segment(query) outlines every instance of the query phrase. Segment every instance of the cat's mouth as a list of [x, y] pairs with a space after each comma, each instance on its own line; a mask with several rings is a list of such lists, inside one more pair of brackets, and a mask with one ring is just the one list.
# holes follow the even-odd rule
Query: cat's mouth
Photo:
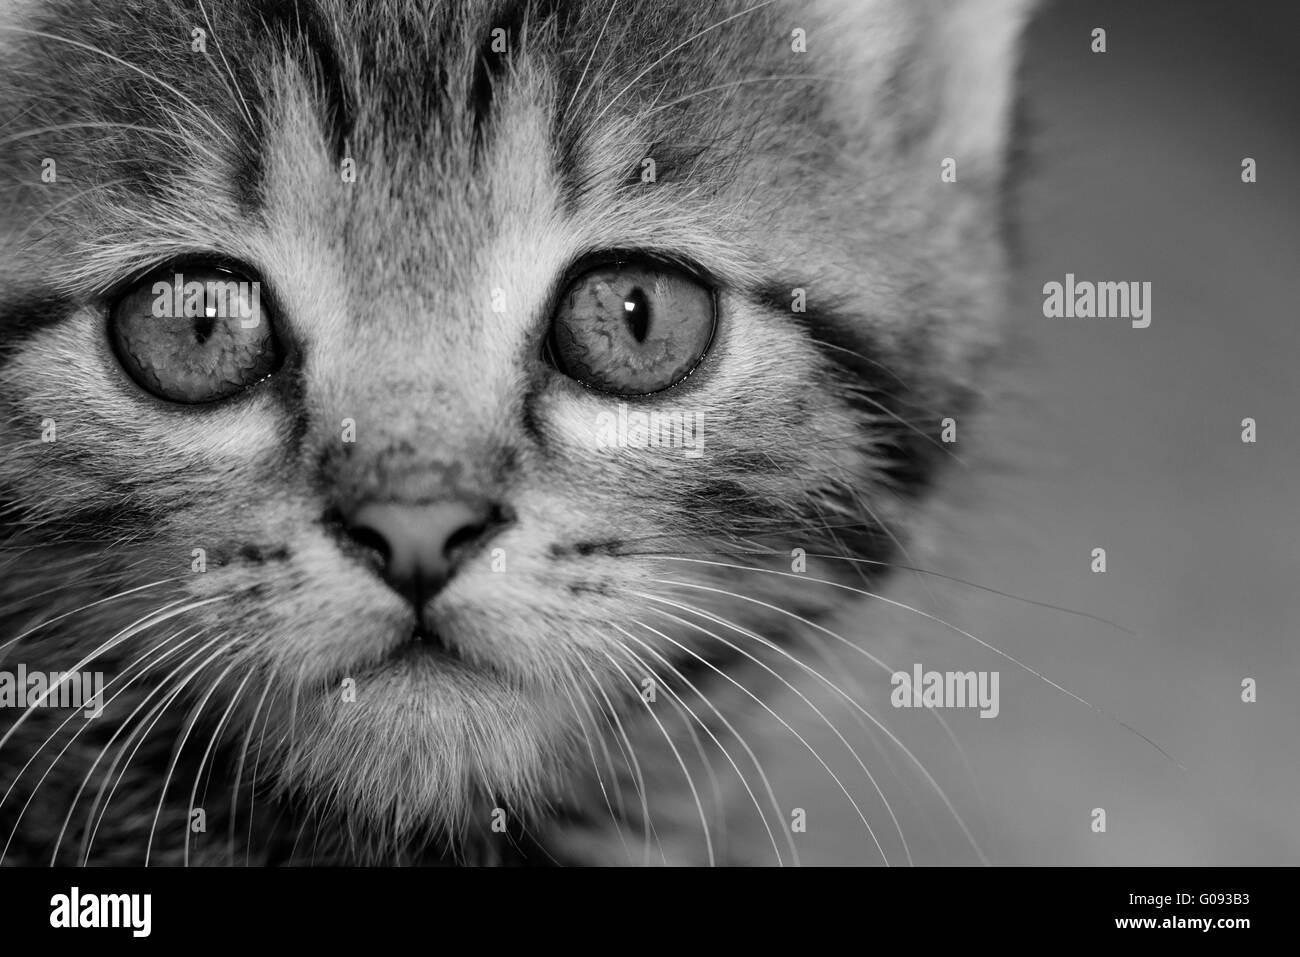
[[442, 633], [435, 627], [425, 622], [418, 622], [412, 626], [406, 640], [395, 646], [387, 656], [389, 662], [404, 662], [416, 659], [464, 663], [462, 655], [444, 639]]
[[381, 655], [360, 669], [344, 668], [338, 674], [342, 676], [362, 677], [386, 682], [396, 676], [417, 677], [421, 680], [456, 680], [455, 676], [465, 677], [471, 673], [479, 674], [485, 670], [480, 664], [471, 661], [442, 636], [436, 628], [426, 625], [413, 625], [405, 636], [393, 635], [389, 646]]
[[488, 672], [502, 678], [506, 677], [497, 666], [472, 653], [468, 655], [452, 641], [448, 640], [445, 632], [435, 624], [425, 620], [412, 625], [404, 640], [399, 641], [383, 656], [378, 666], [379, 671], [395, 668], [406, 670], [413, 666], [426, 673], [429, 667], [445, 672], [465, 673], [472, 672], [484, 678]]
[[412, 628], [407, 642], [407, 646], [416, 646], [417, 650], [430, 651], [438, 650], [450, 652], [438, 631], [424, 622], [417, 622]]

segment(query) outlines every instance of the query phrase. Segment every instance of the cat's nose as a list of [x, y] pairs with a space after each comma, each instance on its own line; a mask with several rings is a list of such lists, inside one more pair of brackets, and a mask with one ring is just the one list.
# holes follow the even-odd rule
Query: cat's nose
[[348, 537], [378, 555], [381, 561], [380, 572], [387, 583], [419, 608], [445, 585], [461, 562], [510, 522], [502, 507], [460, 499], [448, 499], [425, 504], [387, 503], [367, 503], [356, 509], [344, 522]]

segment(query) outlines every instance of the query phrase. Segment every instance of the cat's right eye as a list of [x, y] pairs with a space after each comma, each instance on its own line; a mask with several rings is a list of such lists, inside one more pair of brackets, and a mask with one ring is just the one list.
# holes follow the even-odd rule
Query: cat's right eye
[[283, 361], [283, 351], [273, 329], [269, 310], [262, 303], [260, 283], [239, 272], [204, 264], [190, 269], [178, 265], [153, 272], [135, 285], [111, 309], [109, 334], [120, 363], [139, 386], [160, 398], [177, 403], [193, 404], [213, 402], [232, 397], [278, 370]]

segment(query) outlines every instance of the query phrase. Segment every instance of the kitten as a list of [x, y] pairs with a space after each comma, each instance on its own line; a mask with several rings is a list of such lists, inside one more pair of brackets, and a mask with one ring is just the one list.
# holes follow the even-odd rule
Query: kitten
[[[756, 706], [776, 684], [813, 685], [805, 653], [827, 639], [815, 626], [847, 603], [870, 582], [917, 521], [943, 453], [939, 423], [966, 410], [997, 332], [1004, 258], [1001, 188], [1022, 0], [532, 0], [116, 0], [26, 0], [0, 24], [0, 109], [4, 214], [0, 239], [0, 495], [4, 533], [0, 671], [103, 673], [102, 716], [31, 704], [0, 710], [0, 831], [8, 863], [619, 862], [657, 840], [656, 862], [784, 860], [789, 839], [724, 847], [650, 809], [647, 791], [674, 789], [689, 808], [748, 802], [789, 829], [754, 778], [751, 742], [781, 734], [780, 718]], [[702, 795], [698, 768], [729, 763], [748, 792]], [[854, 618], [869, 635], [873, 605]]]

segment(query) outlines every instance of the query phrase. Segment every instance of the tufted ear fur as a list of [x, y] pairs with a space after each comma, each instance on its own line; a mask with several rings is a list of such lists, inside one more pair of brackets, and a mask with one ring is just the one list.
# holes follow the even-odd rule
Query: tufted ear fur
[[1001, 169], [1007, 142], [1020, 37], [1032, 11], [1035, 0], [944, 0], [936, 4], [934, 54], [941, 71], [941, 107], [935, 133], [951, 145], [951, 153], [965, 157], [977, 173], [992, 173]]
[[844, 118], [855, 139], [869, 151], [950, 156], [957, 159], [966, 179], [995, 182], [1000, 170], [1008, 136], [1019, 39], [1037, 0], [815, 0], [811, 8], [821, 19], [819, 42], [832, 49]]

